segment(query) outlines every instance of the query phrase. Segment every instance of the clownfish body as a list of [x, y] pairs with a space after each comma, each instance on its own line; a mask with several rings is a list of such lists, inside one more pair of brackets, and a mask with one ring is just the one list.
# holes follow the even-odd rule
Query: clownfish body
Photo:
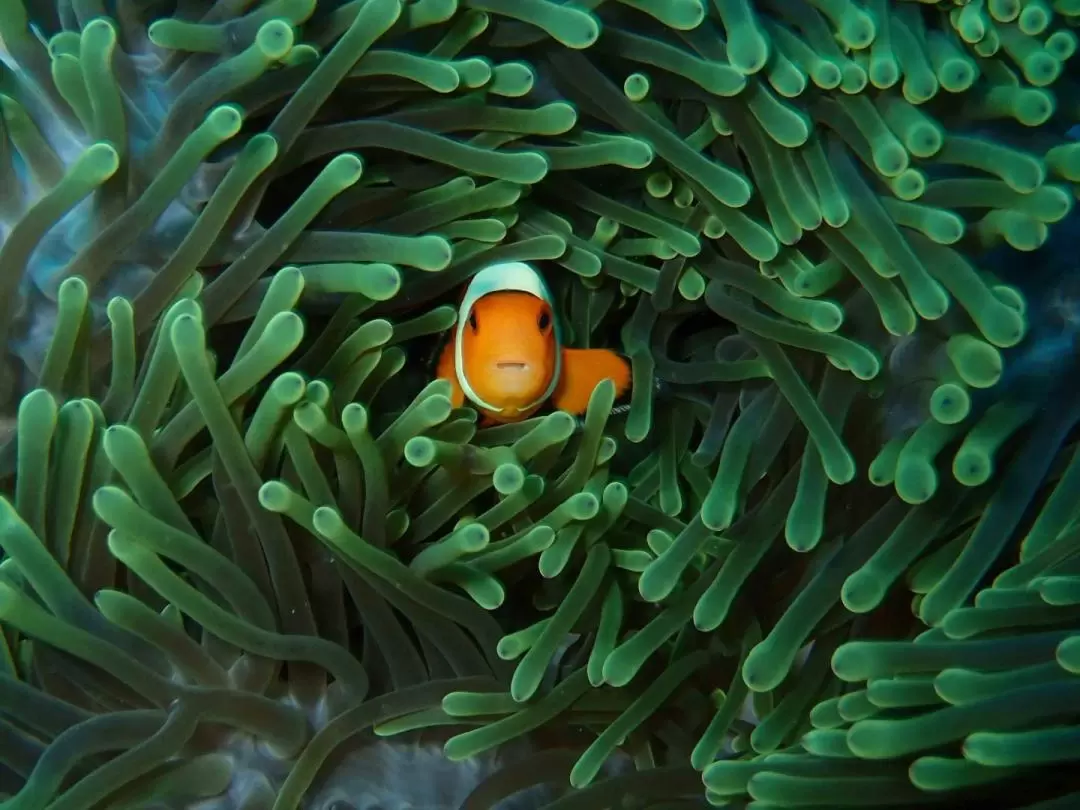
[[615, 383], [617, 399], [630, 389], [631, 369], [625, 357], [605, 349], [576, 349], [564, 347], [552, 297], [539, 274], [531, 266], [517, 261], [487, 267], [474, 277], [464, 292], [454, 331], [439, 358], [436, 375], [452, 384], [452, 402], [456, 408], [468, 402], [491, 422], [508, 423], [526, 419], [549, 401], [554, 408], [578, 415], [584, 413], [595, 386], [609, 378]]

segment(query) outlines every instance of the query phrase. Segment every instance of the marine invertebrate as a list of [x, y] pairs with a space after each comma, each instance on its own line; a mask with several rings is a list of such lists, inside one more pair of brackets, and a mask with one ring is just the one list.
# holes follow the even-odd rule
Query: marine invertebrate
[[[463, 803], [481, 809], [545, 782], [556, 807], [603, 807], [632, 796], [641, 806], [744, 805], [946, 805], [993, 795], [1003, 806], [1068, 807], [1077, 786], [1038, 779], [1053, 762], [1075, 761], [1075, 428], [1079, 402], [1067, 372], [1033, 388], [1034, 367], [1069, 371], [1074, 361], [1068, 270], [1049, 235], [1068, 224], [1080, 150], [1068, 139], [1073, 5], [974, 0], [964, 6], [875, 2], [442, 0], [275, 1], [166, 8], [72, 2], [32, 23], [21, 1], [0, 9], [5, 56], [1, 169], [24, 196], [7, 201], [0, 273], [11, 314], [0, 320], [28, 368], [0, 512], [0, 788], [16, 808], [210, 804], [283, 808], [339, 799], [357, 745], [444, 731], [446, 758], [471, 761], [527, 738], [543, 752], [491, 775]], [[453, 292], [494, 261], [542, 262], [575, 346], [617, 346], [630, 357], [634, 386], [628, 413], [613, 416], [614, 385], [596, 386], [581, 424], [561, 411], [483, 430], [424, 362], [430, 339], [454, 325]], [[1046, 275], [1026, 278], [1008, 267], [1024, 252]], [[606, 777], [603, 767], [621, 749], [634, 768]]]

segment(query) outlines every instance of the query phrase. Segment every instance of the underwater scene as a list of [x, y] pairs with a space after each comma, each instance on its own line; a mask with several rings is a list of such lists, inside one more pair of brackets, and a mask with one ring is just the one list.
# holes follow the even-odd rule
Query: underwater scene
[[827, 810], [858, 807], [1080, 810], [1080, 126], [1079, 0], [0, 0], [0, 810]]

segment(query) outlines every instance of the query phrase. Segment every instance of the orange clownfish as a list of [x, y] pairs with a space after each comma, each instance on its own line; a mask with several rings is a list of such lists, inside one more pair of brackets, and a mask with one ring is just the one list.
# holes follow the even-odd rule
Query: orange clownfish
[[574, 349], [563, 346], [560, 324], [555, 314], [553, 298], [538, 271], [524, 262], [508, 262], [489, 266], [475, 275], [464, 292], [454, 330], [439, 359], [435, 375], [452, 383], [452, 403], [457, 408], [467, 401], [490, 421], [498, 423], [516, 422], [529, 417], [549, 401], [557, 409], [576, 415], [584, 413], [595, 387], [607, 378], [615, 383], [617, 399], [624, 396], [631, 386], [631, 368], [625, 357], [606, 349]]

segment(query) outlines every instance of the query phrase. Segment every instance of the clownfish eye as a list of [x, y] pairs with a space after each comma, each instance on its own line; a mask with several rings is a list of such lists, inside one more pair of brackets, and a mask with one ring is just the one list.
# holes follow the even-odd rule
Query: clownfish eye
[[551, 321], [550, 315], [545, 312], [540, 315], [538, 322], [539, 329], [542, 331], [546, 331], [550, 325]]
[[471, 328], [474, 332], [478, 331], [478, 325], [477, 318], [475, 312], [471, 312], [468, 319], [468, 322]]

